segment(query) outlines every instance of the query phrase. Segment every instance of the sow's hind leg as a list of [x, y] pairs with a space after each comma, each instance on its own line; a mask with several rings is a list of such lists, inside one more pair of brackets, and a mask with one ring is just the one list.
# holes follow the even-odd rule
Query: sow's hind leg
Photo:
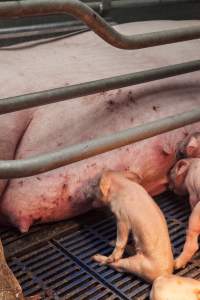
[[[30, 122], [32, 114], [31, 110], [16, 112], [0, 116], [0, 160], [10, 160], [14, 159], [18, 148], [20, 143], [27, 128]], [[3, 212], [2, 205], [2, 200], [1, 198], [0, 211], [0, 225], [7, 225], [11, 223], [10, 218]], [[2, 199], [4, 194], [9, 186], [9, 181], [6, 179], [0, 179], [0, 196]], [[0, 82], [1, 84], [1, 77]], [[15, 203], [14, 206], [15, 208]]]

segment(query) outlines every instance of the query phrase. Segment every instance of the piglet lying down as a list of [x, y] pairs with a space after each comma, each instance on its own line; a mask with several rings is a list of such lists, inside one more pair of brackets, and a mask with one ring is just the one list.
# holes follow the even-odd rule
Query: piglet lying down
[[[67, 101], [6, 115], [0, 117], [0, 159], [18, 159], [27, 158], [57, 150], [71, 145], [103, 136], [148, 122], [193, 109], [200, 106], [200, 72], [195, 72], [190, 74], [98, 94], [71, 101]], [[165, 191], [168, 181], [167, 174], [175, 162], [175, 154], [177, 145], [187, 134], [200, 129], [200, 123], [183, 128], [97, 156], [36, 176], [8, 181], [0, 181], [1, 205], [1, 221], [7, 221], [25, 233], [33, 223], [39, 222], [43, 223], [66, 219], [85, 212], [92, 208], [92, 202], [95, 196], [95, 187], [100, 176], [105, 170], [110, 169], [118, 171], [129, 170], [135, 173], [141, 178], [141, 182], [144, 187], [152, 196]], [[0, 51], [0, 65], [6, 65], [5, 71], [0, 74], [1, 98], [87, 81], [179, 63], [193, 59], [199, 59], [200, 40], [198, 40], [133, 51], [127, 51], [116, 49], [106, 44], [91, 32], [78, 36], [33, 48], [24, 49], [19, 51]], [[126, 34], [138, 33], [183, 27], [199, 23], [194, 21], [177, 22], [173, 21], [131, 23], [118, 26], [117, 30]]]
[[[117, 239], [115, 248], [112, 254], [108, 257], [98, 254], [93, 257], [93, 259], [101, 264], [108, 264], [119, 271], [133, 273], [151, 282], [161, 275], [168, 275], [172, 273], [174, 263], [167, 225], [164, 216], [155, 202], [139, 183], [137, 177], [125, 172], [121, 173], [108, 171], [103, 175], [100, 182], [100, 188], [102, 195], [101, 202], [109, 207], [116, 217], [117, 221]], [[132, 248], [132, 252], [136, 251], [135, 255], [126, 258], [122, 258], [126, 246], [128, 241], [128, 238], [130, 231], [136, 244]]]

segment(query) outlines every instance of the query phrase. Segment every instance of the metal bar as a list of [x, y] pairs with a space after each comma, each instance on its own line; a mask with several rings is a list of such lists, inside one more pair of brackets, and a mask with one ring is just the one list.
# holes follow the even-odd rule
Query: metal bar
[[80, 19], [98, 35], [108, 43], [118, 48], [125, 49], [138, 49], [160, 45], [167, 44], [189, 40], [200, 38], [200, 25], [170, 30], [141, 34], [137, 34], [130, 36], [125, 35], [120, 33], [113, 28], [93, 10], [85, 4], [77, 0], [30, 0], [24, 1], [17, 1], [1, 3], [0, 6], [0, 18], [11, 17], [18, 17], [53, 14], [69, 14], [79, 19]]
[[[114, 0], [116, 1], [111, 1], [110, 8], [111, 9], [133, 8], [141, 8], [145, 6], [149, 7], [158, 6], [178, 4], [186, 4], [199, 3], [199, 0]], [[97, 3], [88, 3], [89, 6], [97, 10]]]
[[10, 39], [22, 37], [26, 37], [42, 35], [48, 34], [63, 33], [70, 33], [74, 31], [78, 31], [84, 29], [88, 29], [88, 27], [83, 25], [79, 25], [67, 26], [67, 22], [59, 22], [61, 23], [37, 24], [38, 25], [23, 26], [8, 28], [0, 28], [0, 40]]
[[[199, 3], [199, 0], [112, 0], [110, 4], [110, 10], [113, 9], [117, 9], [134, 8], [151, 7], [158, 6], [171, 5], [184, 4], [188, 4]], [[93, 2], [92, 1], [85, 4], [89, 5], [88, 6], [95, 10], [99, 13], [101, 12], [101, 4], [99, 1]], [[109, 0], [105, 0], [103, 1], [108, 1], [109, 3]]]
[[[68, 24], [68, 22], [54, 22], [56, 23], [39, 24], [35, 25], [23, 26], [7, 28], [0, 28], [0, 40], [22, 38], [35, 36], [49, 34], [63, 33], [67, 34], [69, 33], [82, 31], [86, 31], [90, 30], [88, 27], [82, 24], [77, 23], [72, 25]], [[109, 24], [112, 25], [116, 25], [116, 23], [110, 21]]]
[[111, 4], [112, 0], [102, 0], [100, 4], [100, 14], [103, 14], [107, 12], [111, 9]]
[[94, 94], [99, 92], [112, 90], [117, 88], [121, 88], [129, 86], [166, 78], [200, 70], [200, 60], [197, 60], [165, 67], [152, 69], [150, 70], [133, 73], [89, 82], [45, 91], [34, 93], [13, 97], [2, 99], [0, 99], [0, 115], [11, 112], [22, 110], [27, 108], [50, 104], [51, 103], [63, 101], [88, 95]]
[[83, 143], [77, 144], [55, 152], [47, 154], [36, 156], [28, 159], [0, 161], [0, 179], [7, 179], [25, 177], [31, 176], [58, 168], [62, 166], [82, 160], [126, 145], [172, 130], [200, 121], [200, 108], [196, 108], [195, 110], [188, 112], [165, 118], [132, 128], [107, 136]]
[[[44, 24], [39, 24], [23, 26], [4, 28], [0, 28], [0, 40], [7, 39], [17, 38], [21, 37], [25, 37], [41, 35], [66, 32], [67, 33], [71, 31], [72, 27], [68, 28], [74, 25], [74, 29], [77, 25], [77, 30], [79, 30], [79, 24], [73, 22], [74, 24], [70, 25], [71, 22], [56, 22]], [[95, 10], [100, 14], [105, 11], [108, 12], [112, 9], [113, 10], [118, 9], [139, 8], [146, 7], [162, 6], [168, 4], [185, 4], [200, 3], [199, 0], [139, 0], [141, 1], [135, 0], [117, 0], [113, 1], [109, 0], [104, 0], [110, 2], [109, 5], [102, 7], [101, 2], [88, 2], [87, 5], [91, 8]], [[85, 28], [86, 27], [80, 24], [80, 29]], [[114, 24], [114, 22], [109, 22], [110, 26]]]

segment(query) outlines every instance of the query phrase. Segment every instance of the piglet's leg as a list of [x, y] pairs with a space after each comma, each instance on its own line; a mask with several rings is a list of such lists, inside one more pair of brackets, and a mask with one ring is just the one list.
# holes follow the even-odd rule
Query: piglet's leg
[[97, 254], [93, 256], [92, 259], [101, 265], [105, 265], [107, 262], [108, 257], [103, 255]]
[[100, 263], [101, 264], [105, 264], [113, 262], [119, 260], [123, 255], [125, 248], [127, 244], [129, 232], [129, 228], [128, 224], [124, 221], [118, 221], [117, 224], [117, 239], [115, 248], [110, 256], [108, 257], [98, 254], [92, 257], [95, 261]]
[[128, 224], [124, 221], [118, 221], [117, 224], [117, 237], [115, 249], [114, 249], [112, 254], [108, 257], [107, 262], [108, 263], [110, 263], [118, 260], [122, 258], [124, 251], [128, 241], [129, 229], [129, 228]]
[[198, 196], [197, 198], [196, 194], [194, 195], [190, 190], [189, 192], [190, 196], [189, 201], [191, 208], [191, 209], [195, 209], [194, 208], [197, 204], [199, 201]]
[[158, 270], [156, 270], [155, 266], [153, 266], [150, 260], [142, 254], [137, 254], [137, 255], [127, 258], [121, 259], [113, 263], [108, 264], [116, 270], [120, 272], [122, 272], [133, 273], [142, 278], [143, 278], [148, 281], [151, 282], [157, 277], [161, 275]]
[[191, 215], [189, 219], [189, 223], [186, 237], [186, 241], [182, 252], [180, 256], [175, 260], [175, 269], [178, 269], [183, 267], [190, 261], [192, 257], [198, 249], [199, 248], [198, 243], [198, 237], [200, 233], [200, 201], [194, 208]]

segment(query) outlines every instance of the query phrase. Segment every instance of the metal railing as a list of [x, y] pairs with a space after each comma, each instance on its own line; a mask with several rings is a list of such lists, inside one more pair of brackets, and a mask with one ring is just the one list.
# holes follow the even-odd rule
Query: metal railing
[[177, 29], [141, 34], [136, 34], [131, 36], [127, 36], [120, 33], [109, 25], [103, 18], [98, 15], [95, 11], [85, 4], [77, 0], [27, 0], [25, 1], [21, 1], [5, 2], [0, 5], [0, 18], [11, 17], [19, 17], [54, 14], [69, 14], [81, 20], [105, 41], [115, 47], [123, 49], [138, 49], [155, 46], [190, 40], [200, 38], [200, 26], [194, 26]]
[[159, 68], [127, 74], [99, 80], [54, 89], [35, 93], [27, 94], [20, 96], [13, 97], [2, 99], [0, 99], [0, 115], [3, 114], [16, 111], [39, 106], [67, 100], [80, 97], [94, 94], [98, 92], [113, 90], [117, 88], [121, 88], [156, 80], [162, 79], [179, 75], [196, 71], [200, 70], [200, 60], [196, 60], [190, 62]]
[[[78, 21], [61, 21], [57, 20], [56, 22], [50, 22], [39, 24], [21, 25], [7, 28], [0, 28], [0, 40], [21, 38], [53, 34], [60, 34], [65, 35], [72, 32], [80, 32], [80, 30], [90, 30], [88, 27], [78, 23]], [[196, 4], [200, 4], [199, 0], [138, 0], [104, 0], [100, 1], [85, 1], [87, 5], [101, 15], [106, 15], [120, 9], [132, 9], [132, 11], [135, 9], [151, 8], [156, 7], [167, 7], [168, 11], [170, 6], [171, 7], [175, 5], [184, 4], [189, 5]], [[1, 0], [0, 2], [6, 2], [6, 0]], [[111, 22], [108, 23], [111, 24]]]
[[[90, 141], [72, 146], [66, 148], [52, 153], [41, 155], [31, 158], [12, 161], [0, 161], [0, 178], [10, 178], [30, 176], [57, 168], [67, 164], [75, 162], [134, 142], [190, 124], [195, 122], [200, 121], [200, 108], [195, 110], [169, 117], [107, 136]], [[87, 24], [90, 28], [107, 42], [116, 47], [124, 49], [136, 49], [200, 38], [200, 25], [180, 29], [168, 30], [144, 34], [129, 36], [121, 34], [107, 24], [101, 17], [85, 4], [75, 0], [28, 0], [17, 2], [9, 2], [0, 4], [0, 17], [13, 17], [28, 16], [61, 13], [68, 13], [80, 19]], [[61, 101], [95, 93], [146, 82], [183, 74], [200, 70], [200, 60], [190, 62], [124, 75], [66, 87], [15, 97], [0, 100], [0, 114], [6, 113], [27, 108]]]

